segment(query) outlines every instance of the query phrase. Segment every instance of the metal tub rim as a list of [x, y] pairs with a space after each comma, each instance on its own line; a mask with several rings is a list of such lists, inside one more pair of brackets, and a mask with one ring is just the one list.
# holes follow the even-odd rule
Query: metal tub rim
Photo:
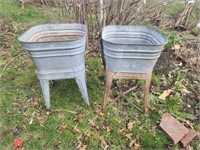
[[[131, 25], [107, 25], [109, 26], [105, 26], [102, 30], [102, 35], [101, 37], [103, 41], [109, 43], [109, 44], [122, 45], [127, 45], [142, 46], [161, 46], [167, 44], [168, 40], [167, 38], [162, 35], [160, 31], [159, 31], [155, 28], [147, 26]], [[142, 44], [136, 43], [138, 44], [122, 43], [116, 43], [108, 41], [105, 37], [106, 36], [106, 32], [110, 32], [108, 31], [113, 28], [113, 27], [125, 29], [126, 28], [145, 28], [151, 30], [155, 30], [153, 31], [157, 32], [157, 34], [161, 35], [161, 36], [165, 42], [158, 44]], [[115, 31], [113, 32], [117, 32], [119, 31]]]
[[[28, 44], [36, 44], [49, 43], [53, 44], [56, 43], [69, 42], [80, 41], [84, 41], [86, 37], [87, 33], [87, 26], [83, 24], [79, 23], [74, 23], [72, 24], [45, 24], [37, 25], [32, 27], [28, 30], [21, 34], [22, 35], [18, 37], [18, 39], [21, 43]], [[29, 40], [25, 37], [31, 34], [30, 33], [34, 31], [34, 30], [38, 30], [38, 28], [41, 28], [41, 32], [42, 30], [43, 29], [48, 30], [47, 26], [48, 27], [53, 27], [55, 28], [59, 27], [63, 29], [65, 29], [64, 27], [71, 27], [71, 29], [77, 30], [81, 30], [86, 33], [81, 36], [83, 37], [73, 40], [69, 40], [53, 41], [27, 41]], [[53, 30], [50, 28], [49, 28], [49, 30]], [[70, 29], [68, 28], [66, 29], [68, 30]], [[57, 30], [59, 29], [54, 29]], [[34, 34], [36, 33], [31, 33]], [[39, 30], [38, 32], [40, 32]]]

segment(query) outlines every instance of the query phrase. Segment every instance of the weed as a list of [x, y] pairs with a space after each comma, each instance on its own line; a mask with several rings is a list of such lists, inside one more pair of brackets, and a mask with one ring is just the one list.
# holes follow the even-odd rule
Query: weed
[[170, 112], [171, 113], [175, 115], [179, 115], [180, 109], [182, 109], [183, 103], [182, 99], [181, 99], [178, 97], [172, 97], [174, 98], [170, 98], [167, 102], [168, 109]]
[[199, 30], [195, 28], [194, 27], [191, 31], [191, 33], [192, 35], [197, 36], [199, 35]]
[[178, 68], [177, 68], [173, 70], [169, 73], [170, 77], [168, 81], [171, 83], [174, 82], [172, 83], [179, 82], [185, 82], [186, 75], [183, 71]]
[[200, 109], [200, 103], [198, 103], [195, 107]]
[[149, 95], [149, 100], [151, 103], [151, 105], [156, 105], [157, 108], [161, 102], [162, 103], [158, 97], [151, 93]]
[[137, 86], [142, 87], [145, 85], [145, 81], [143, 80], [137, 80], [136, 84], [137, 82]]
[[180, 45], [182, 42], [180, 38], [179, 37], [178, 33], [176, 31], [172, 31], [168, 32], [166, 31], [160, 30], [163, 35], [164, 33], [165, 38], [166, 36], [168, 40], [168, 42], [165, 46], [165, 48], [170, 49], [174, 47], [174, 45]]
[[154, 72], [152, 75], [151, 84], [155, 86], [158, 86], [158, 88], [161, 84], [160, 78], [158, 74], [157, 76]]

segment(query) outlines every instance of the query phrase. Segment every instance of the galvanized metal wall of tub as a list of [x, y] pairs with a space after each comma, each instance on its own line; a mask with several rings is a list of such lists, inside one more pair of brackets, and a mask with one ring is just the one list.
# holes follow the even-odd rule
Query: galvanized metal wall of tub
[[153, 28], [144, 26], [117, 25], [110, 25], [112, 26], [107, 26], [103, 28], [102, 33], [102, 44], [103, 54], [105, 58], [106, 67], [111, 70], [114, 71], [119, 72], [123, 72], [144, 73], [151, 72], [164, 47], [164, 46], [167, 42], [167, 39], [161, 35], [158, 31]]
[[37, 74], [40, 81], [47, 108], [50, 108], [50, 100], [48, 80], [66, 79], [71, 78], [75, 78], [85, 101], [89, 106], [89, 103], [86, 85], [85, 78], [85, 61], [84, 56], [86, 40], [86, 26], [82, 24], [45, 24], [43, 25], [39, 25], [31, 28], [21, 36], [20, 35], [19, 40], [22, 44], [24, 48], [29, 54], [33, 60], [36, 67]]

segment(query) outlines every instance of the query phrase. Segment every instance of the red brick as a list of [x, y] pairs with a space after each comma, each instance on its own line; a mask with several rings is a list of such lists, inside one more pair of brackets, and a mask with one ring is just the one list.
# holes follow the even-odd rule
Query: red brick
[[164, 113], [162, 117], [160, 125], [159, 125], [161, 129], [165, 130], [164, 131], [170, 138], [173, 142], [175, 144], [176, 144], [181, 140], [182, 140], [185, 135], [188, 134], [189, 130], [177, 120], [172, 116], [168, 113]]
[[192, 141], [197, 135], [197, 133], [193, 130], [189, 129], [189, 133], [180, 141], [182, 146], [185, 147], [187, 147], [191, 140]]

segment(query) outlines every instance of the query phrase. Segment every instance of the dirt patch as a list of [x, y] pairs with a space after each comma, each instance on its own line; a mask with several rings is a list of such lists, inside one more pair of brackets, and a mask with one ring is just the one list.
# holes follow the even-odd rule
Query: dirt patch
[[161, 54], [161, 55], [158, 60], [155, 67], [160, 68], [162, 69], [155, 70], [155, 72], [161, 74], [168, 75], [170, 71], [174, 69], [174, 62], [176, 62], [176, 59], [171, 51], [172, 50], [165, 49]]
[[[187, 87], [190, 92], [190, 94], [184, 95], [183, 98], [183, 104], [184, 106], [182, 111], [193, 115], [196, 117], [190, 120], [190, 121], [196, 124], [200, 123], [200, 95], [198, 91], [200, 91], [200, 80], [198, 74], [200, 70], [199, 69], [200, 64], [199, 55], [199, 45], [198, 40], [195, 40], [191, 41], [186, 41], [182, 46], [181, 44], [180, 49], [174, 50], [169, 49], [165, 49], [158, 60], [157, 65], [156, 63], [157, 68], [161, 68], [154, 71], [156, 72], [156, 73], [165, 75], [167, 78], [169, 73], [177, 68], [181, 70], [187, 70], [185, 80], [189, 82]], [[173, 86], [170, 84], [165, 85], [167, 86], [160, 88], [162, 89], [166, 89]]]
[[[196, 78], [194, 77], [190, 74], [189, 75], [188, 73], [187, 78], [189, 81], [189, 85], [188, 89], [190, 92], [190, 94], [185, 95], [184, 98], [184, 106], [183, 111], [194, 115], [196, 117], [193, 119], [189, 121], [193, 122], [197, 124], [200, 123], [200, 93], [199, 95], [200, 87], [200, 80], [198, 76]], [[193, 74], [195, 74], [194, 71]]]
[[174, 56], [175, 58], [176, 56], [176, 60], [180, 61], [182, 64], [181, 68], [187, 70], [188, 70], [186, 77], [186, 79], [189, 83], [188, 84], [188, 89], [190, 92], [190, 94], [185, 95], [183, 99], [184, 103], [184, 106], [183, 111], [189, 113], [196, 117], [190, 121], [197, 124], [200, 123], [200, 93], [197, 91], [200, 91], [200, 79], [198, 74], [200, 73], [200, 41], [197, 37], [197, 39], [189, 40], [185, 40], [184, 42], [179, 49], [172, 51]]
[[193, 71], [199, 72], [200, 64], [200, 40], [196, 39], [192, 40], [185, 40], [184, 42], [179, 49], [175, 49], [173, 53], [175, 53], [173, 54], [187, 66], [184, 67], [191, 68], [192, 68]]

